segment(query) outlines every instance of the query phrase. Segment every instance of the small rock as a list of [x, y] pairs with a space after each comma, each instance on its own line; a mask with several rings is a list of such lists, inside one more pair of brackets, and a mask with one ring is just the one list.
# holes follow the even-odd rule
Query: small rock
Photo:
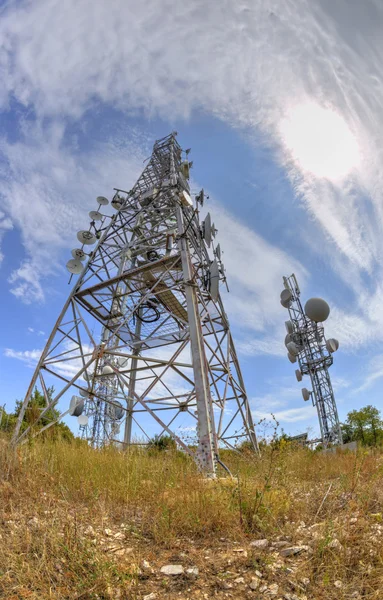
[[335, 538], [335, 539], [332, 540], [328, 545], [329, 548], [337, 550], [342, 550], [343, 546], [342, 545], [339, 541], [339, 540]]
[[266, 539], [259, 539], [261, 540], [257, 540], [250, 542], [250, 546], [253, 547], [260, 549], [264, 549], [268, 548], [269, 544], [269, 541]]
[[199, 569], [196, 567], [190, 567], [192, 568], [187, 568], [186, 571], [187, 575], [197, 577], [199, 574]]
[[225, 580], [222, 584], [222, 588], [226, 590], [234, 588], [232, 587], [234, 586], [230, 583], [226, 581]]
[[124, 533], [120, 532], [117, 532], [117, 533], [113, 535], [114, 539], [125, 539], [125, 537]]
[[336, 589], [340, 589], [343, 587], [343, 583], [340, 580], [336, 580], [334, 583], [334, 587], [338, 588]]
[[184, 573], [184, 569], [182, 565], [167, 565], [162, 567], [161, 566], [160, 572], [166, 575], [173, 576], [181, 575]]
[[113, 535], [113, 533], [111, 529], [106, 528], [104, 531], [105, 535], [109, 537]]
[[310, 583], [310, 579], [308, 578], [303, 578], [302, 577], [301, 582], [306, 588]]
[[237, 548], [239, 549], [233, 549], [232, 551], [236, 553], [240, 553], [244, 555], [246, 558], [247, 556], [247, 551], [242, 548]]
[[263, 575], [260, 571], [256, 570], [255, 573], [255, 574], [258, 578], [262, 578], [263, 576]]
[[278, 584], [274, 583], [275, 584], [271, 584], [268, 588], [268, 594], [272, 596], [276, 596], [278, 593], [279, 588]]
[[358, 519], [356, 517], [352, 517], [353, 518], [350, 518], [349, 522], [351, 523], [349, 524], [353, 524], [357, 523]]
[[234, 580], [234, 583], [239, 584], [245, 584], [245, 581], [243, 577], [239, 577]]
[[293, 546], [295, 547], [290, 547], [282, 549], [280, 551], [281, 556], [286, 557], [296, 555], [308, 550], [308, 546]]
[[89, 535], [94, 536], [95, 534], [94, 528], [90, 525], [84, 530], [85, 535]]
[[143, 599], [144, 600], [156, 600], [157, 598], [157, 594], [154, 592], [144, 596]]
[[260, 579], [257, 577], [252, 577], [251, 581], [249, 585], [250, 589], [255, 590], [257, 590], [260, 584]]
[[277, 541], [272, 544], [273, 547], [278, 549], [279, 548], [283, 548], [289, 545], [289, 542], [285, 541]]
[[143, 569], [151, 569], [151, 566], [149, 562], [145, 560], [143, 560], [141, 564]]
[[259, 588], [259, 592], [262, 593], [268, 590], [268, 586], [267, 585], [263, 585]]

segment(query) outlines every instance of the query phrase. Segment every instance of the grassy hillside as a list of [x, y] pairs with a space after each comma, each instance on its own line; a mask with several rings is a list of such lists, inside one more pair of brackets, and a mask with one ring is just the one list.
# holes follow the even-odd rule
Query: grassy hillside
[[[110, 449], [95, 451], [80, 443], [34, 443], [10, 453], [4, 438], [0, 443], [0, 466], [3, 477], [0, 487], [0, 597], [10, 599], [124, 599], [251, 598], [348, 600], [352, 598], [377, 599], [383, 596], [383, 455], [378, 452], [324, 456], [285, 445], [277, 449], [266, 448], [260, 461], [249, 454], [242, 457], [224, 452], [224, 459], [235, 476], [233, 480], [225, 478], [213, 482], [204, 480], [186, 457], [177, 452], [135, 451], [123, 453]], [[159, 570], [169, 564], [181, 565], [185, 571], [179, 575], [166, 575]]]

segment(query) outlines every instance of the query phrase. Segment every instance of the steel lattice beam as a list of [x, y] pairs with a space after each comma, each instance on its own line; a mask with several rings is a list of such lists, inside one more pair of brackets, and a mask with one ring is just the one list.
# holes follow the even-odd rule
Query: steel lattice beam
[[100, 223], [91, 223], [90, 232], [96, 235], [98, 242], [77, 280], [48, 339], [20, 412], [13, 439], [14, 444], [28, 436], [29, 430], [21, 432], [21, 424], [35, 384], [39, 380], [44, 389], [53, 384], [56, 391], [48, 406], [59, 406], [73, 392], [85, 398], [85, 413], [89, 421], [81, 426], [83, 436], [95, 446], [117, 441], [126, 446], [147, 441], [155, 433], [169, 433], [185, 451], [194, 454], [189, 444], [185, 442], [182, 431], [189, 428], [196, 431], [197, 443], [196, 459], [206, 472], [214, 474], [220, 446], [235, 447], [235, 440], [249, 439], [257, 452], [258, 447], [248, 400], [228, 321], [219, 293], [212, 292], [212, 262], [219, 266], [219, 277], [224, 280], [224, 271], [212, 242], [210, 250], [203, 236], [198, 207], [191, 201], [188, 180], [189, 163], [182, 159], [182, 151], [174, 133], [155, 143], [151, 158], [131, 191], [117, 190], [111, 205], [118, 209], [113, 217], [103, 216]]

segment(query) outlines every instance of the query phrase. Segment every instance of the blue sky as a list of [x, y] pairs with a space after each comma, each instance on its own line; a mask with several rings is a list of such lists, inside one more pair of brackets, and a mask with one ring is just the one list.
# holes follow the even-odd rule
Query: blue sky
[[187, 4], [154, 0], [141, 4], [128, 0], [107, 2], [38, 0], [2, 3], [0, 25], [1, 50], [0, 137], [1, 347], [1, 403], [10, 407], [24, 395], [35, 361], [69, 291], [65, 267], [78, 230], [87, 224], [87, 212], [95, 207], [95, 195], [111, 195], [113, 186], [131, 189], [155, 140], [177, 129], [181, 146], [192, 148], [194, 190], [204, 187], [210, 195], [209, 206], [218, 227], [230, 289], [225, 301], [256, 419], [274, 412], [285, 430], [292, 433], [318, 428], [315, 411], [304, 404], [283, 344], [286, 314], [279, 303], [283, 275], [297, 273], [304, 298], [321, 294], [333, 308], [325, 330], [341, 342], [331, 372], [341, 419], [349, 410], [371, 403], [383, 409], [380, 391], [383, 375], [382, 238], [383, 41], [380, 34], [383, 21], [383, 8], [377, 1], [324, 3], [316, 0], [208, 3], [197, 0]]

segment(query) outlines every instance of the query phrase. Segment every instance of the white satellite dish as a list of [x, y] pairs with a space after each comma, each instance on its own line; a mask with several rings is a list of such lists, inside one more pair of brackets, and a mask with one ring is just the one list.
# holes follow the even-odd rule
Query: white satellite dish
[[97, 239], [91, 232], [84, 230], [77, 232], [77, 238], [82, 244], [87, 245], [93, 245], [97, 240]]
[[78, 422], [79, 426], [87, 426], [89, 421], [89, 419], [87, 415], [80, 415], [78, 418]]
[[291, 333], [287, 333], [286, 337], [285, 335], [285, 340], [284, 342], [286, 347], [288, 346], [286, 345], [293, 341], [292, 339], [292, 335]]
[[297, 360], [296, 356], [291, 354], [290, 353], [290, 352], [287, 353], [288, 359], [289, 359], [291, 363], [295, 363]]
[[100, 212], [96, 211], [90, 211], [89, 213], [89, 217], [94, 221], [101, 221], [103, 217], [103, 216]]
[[327, 350], [331, 353], [333, 353], [338, 350], [339, 346], [339, 342], [338, 340], [334, 338], [331, 338], [326, 341], [326, 346]]
[[290, 341], [290, 342], [286, 344], [286, 346], [288, 350], [288, 352], [294, 356], [296, 356], [299, 354], [300, 350], [299, 346], [292, 341]]
[[105, 206], [109, 204], [109, 200], [106, 197], [100, 196], [97, 197], [97, 202], [101, 205]]
[[71, 399], [69, 409], [69, 415], [72, 416], [79, 417], [82, 413], [84, 409], [84, 401], [81, 397], [74, 395]]
[[293, 332], [293, 325], [292, 321], [289, 320], [285, 322], [285, 326], [287, 333], [292, 334]]
[[105, 365], [102, 369], [102, 375], [110, 375], [114, 373], [114, 372], [113, 368], [109, 365]]
[[220, 244], [218, 244], [215, 250], [215, 253], [218, 260], [221, 260], [221, 251]]
[[285, 307], [285, 308], [289, 308], [291, 305], [292, 295], [290, 290], [286, 289], [285, 289], [281, 292], [280, 297], [280, 299], [281, 305]]
[[79, 274], [83, 271], [84, 266], [80, 260], [72, 259], [71, 259], [66, 263], [66, 267], [70, 273], [75, 274]]
[[86, 259], [86, 253], [81, 249], [74, 249], [71, 251], [72, 257], [78, 260], [83, 261]]
[[117, 421], [123, 418], [124, 414], [124, 410], [122, 405], [121, 403], [117, 401], [113, 401], [113, 403], [109, 404], [108, 409], [109, 418], [114, 421]]
[[326, 301], [320, 298], [310, 298], [306, 303], [304, 309], [306, 314], [308, 318], [315, 322], [324, 322], [328, 317], [330, 313], [330, 308]]
[[209, 212], [203, 222], [203, 236], [208, 246], [209, 247], [210, 247], [212, 239], [212, 235], [211, 216]]
[[212, 237], [215, 238], [218, 232], [218, 231], [215, 227], [214, 222], [211, 227], [211, 229]]
[[87, 398], [89, 397], [89, 393], [88, 390], [80, 389], [79, 394], [80, 392], [80, 396], [84, 397], [82, 398]]
[[120, 210], [123, 204], [123, 199], [120, 198], [120, 197], [116, 197], [112, 199], [111, 204], [114, 209], [119, 210]]
[[296, 378], [298, 382], [302, 381], [302, 374], [300, 370], [298, 369], [296, 370], [295, 371]]
[[216, 301], [218, 300], [219, 290], [219, 266], [216, 260], [215, 260], [211, 263], [210, 268], [210, 290], [209, 290], [213, 300]]
[[311, 392], [306, 388], [302, 388], [302, 395], [304, 400], [306, 401], [310, 399]]

